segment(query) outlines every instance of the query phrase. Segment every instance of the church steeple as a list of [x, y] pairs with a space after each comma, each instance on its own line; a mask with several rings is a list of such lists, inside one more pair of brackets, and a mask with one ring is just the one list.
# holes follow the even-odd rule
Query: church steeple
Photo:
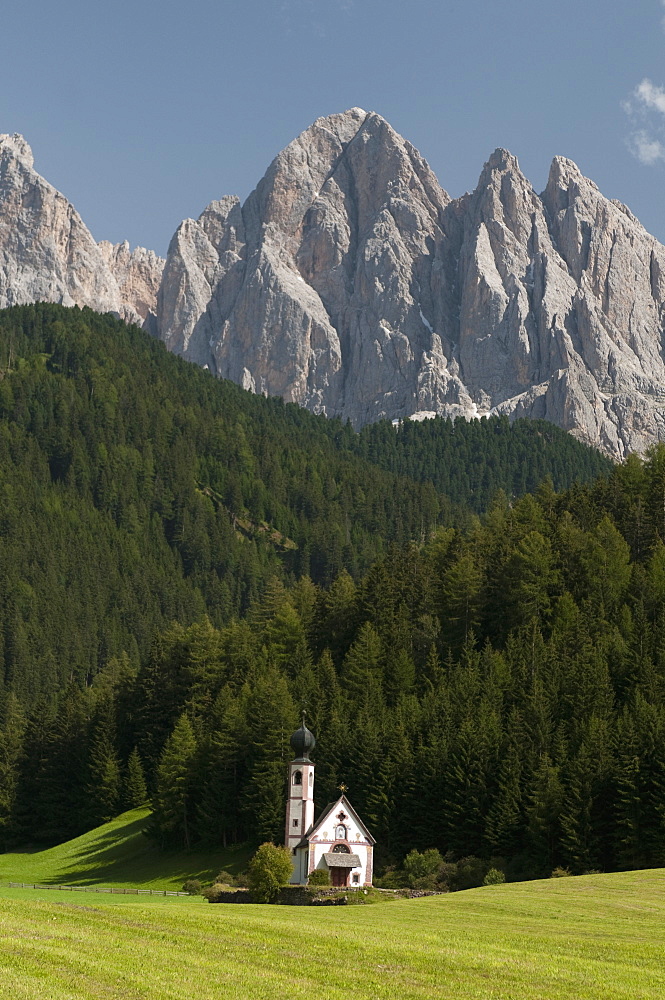
[[300, 728], [294, 732], [290, 739], [290, 743], [295, 755], [297, 761], [311, 763], [309, 756], [310, 751], [314, 749], [316, 742], [315, 737], [306, 726], [305, 721], [305, 714], [303, 711], [302, 718], [302, 724]]
[[289, 765], [289, 781], [286, 810], [285, 845], [291, 852], [313, 825], [314, 817], [314, 765], [309, 756], [316, 743], [314, 736], [305, 724], [304, 712], [302, 726], [292, 735], [290, 740], [295, 756]]

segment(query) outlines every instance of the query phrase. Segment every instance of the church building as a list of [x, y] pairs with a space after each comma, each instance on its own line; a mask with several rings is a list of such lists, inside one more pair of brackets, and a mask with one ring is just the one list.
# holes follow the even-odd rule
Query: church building
[[291, 853], [293, 865], [292, 884], [306, 884], [311, 873], [316, 869], [328, 869], [332, 886], [349, 887], [371, 885], [373, 870], [373, 853], [374, 839], [344, 794], [325, 808], [318, 820], [314, 820], [314, 765], [309, 756], [315, 745], [315, 739], [302, 720], [303, 724], [292, 736], [290, 742], [296, 758], [290, 762], [286, 811], [285, 844]]

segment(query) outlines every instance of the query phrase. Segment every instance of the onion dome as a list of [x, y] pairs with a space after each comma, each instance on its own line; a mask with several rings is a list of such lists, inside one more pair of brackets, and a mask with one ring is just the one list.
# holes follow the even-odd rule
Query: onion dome
[[306, 727], [304, 717], [301, 727], [294, 732], [290, 739], [290, 743], [295, 755], [295, 759], [304, 762], [310, 762], [309, 754], [314, 748], [316, 744], [315, 738], [311, 731]]

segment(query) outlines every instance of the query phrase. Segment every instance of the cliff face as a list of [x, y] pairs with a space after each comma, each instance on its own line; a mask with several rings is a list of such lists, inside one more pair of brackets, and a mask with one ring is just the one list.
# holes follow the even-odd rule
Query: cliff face
[[[433, 250], [442, 237], [441, 220], [449, 200], [422, 158], [378, 116], [356, 110], [319, 120], [276, 158], [263, 180], [241, 208], [236, 199], [213, 203], [196, 222], [189, 219], [180, 226], [170, 246], [158, 308], [159, 333], [170, 347], [255, 391], [279, 395], [320, 412], [349, 415], [356, 424], [420, 410], [417, 391], [425, 353], [432, 351], [432, 336], [420, 312], [421, 290], [427, 295], [432, 281]], [[449, 378], [437, 364], [436, 389]], [[434, 409], [432, 392], [424, 389], [425, 406]]]
[[377, 419], [434, 414], [474, 416], [494, 412], [549, 419], [617, 458], [665, 437], [663, 339], [665, 296], [665, 250], [621, 204], [607, 200], [570, 160], [555, 158], [545, 192], [538, 196], [511, 155], [499, 149], [489, 158], [474, 192], [452, 202], [417, 151], [377, 115], [354, 110], [319, 120], [279, 154], [244, 206], [229, 198], [211, 204], [199, 219], [182, 223], [171, 244], [158, 301], [157, 328], [170, 348], [258, 392], [277, 394], [317, 411], [350, 419], [356, 426]]
[[378, 115], [357, 109], [318, 120], [278, 155], [245, 204], [230, 196], [211, 203], [197, 220], [186, 219], [174, 234], [165, 263], [149, 251], [95, 242], [71, 204], [35, 173], [29, 148], [21, 136], [0, 136], [0, 306], [43, 299], [114, 311], [126, 319], [141, 322], [175, 351], [256, 392], [276, 394], [319, 412], [348, 418], [357, 426], [376, 419], [438, 414], [469, 417], [489, 413], [546, 418], [617, 458], [665, 438], [665, 248], [649, 235], [625, 206], [605, 198], [569, 159], [555, 158], [545, 191], [538, 196], [509, 153], [498, 149], [484, 166], [476, 191], [451, 201], [419, 153]]
[[61, 302], [66, 305], [88, 306], [102, 312], [115, 312], [128, 321], [143, 323], [155, 314], [157, 290], [164, 262], [153, 253], [139, 248], [130, 254], [127, 243], [113, 247], [108, 243], [97, 245], [78, 213], [66, 198], [35, 172], [31, 149], [20, 135], [0, 135], [0, 308], [37, 301]]

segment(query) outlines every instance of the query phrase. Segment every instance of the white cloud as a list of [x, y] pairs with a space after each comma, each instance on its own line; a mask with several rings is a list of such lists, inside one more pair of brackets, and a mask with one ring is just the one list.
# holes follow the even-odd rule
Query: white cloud
[[665, 116], [665, 89], [655, 85], [647, 78], [644, 78], [635, 90], [634, 95], [646, 108], [656, 110]]
[[641, 130], [634, 133], [628, 141], [628, 146], [630, 150], [639, 161], [645, 165], [653, 165], [660, 160], [665, 160], [665, 144], [658, 139], [654, 138], [644, 131]]
[[[644, 78], [635, 89], [628, 99], [620, 105], [630, 121], [631, 133], [626, 141], [629, 150], [643, 165], [652, 166], [665, 160], [665, 88], [653, 83], [649, 78]], [[661, 0], [661, 4], [665, 8], [665, 0]]]

